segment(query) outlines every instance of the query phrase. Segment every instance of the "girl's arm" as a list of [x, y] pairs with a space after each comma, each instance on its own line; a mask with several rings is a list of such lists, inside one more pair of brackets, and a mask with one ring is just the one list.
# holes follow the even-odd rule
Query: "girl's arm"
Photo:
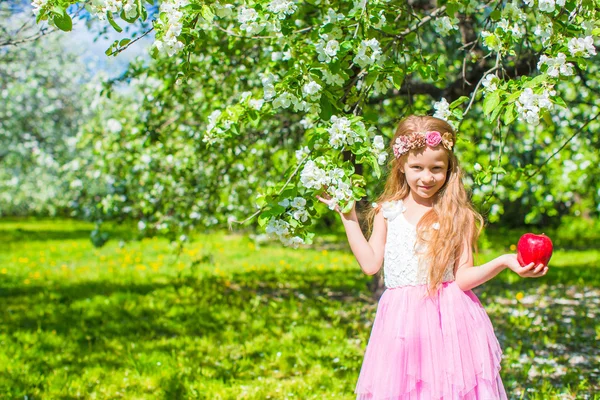
[[[367, 241], [360, 228], [357, 217], [355, 207], [348, 213], [344, 214], [340, 211], [337, 205], [336, 210], [341, 217], [351, 249], [359, 264], [363, 272], [368, 275], [373, 275], [379, 271], [383, 263], [385, 242], [386, 238], [387, 228], [381, 209], [377, 213], [374, 219], [373, 230], [370, 239]], [[318, 199], [328, 205], [332, 202], [329, 196], [325, 195], [326, 197], [317, 196]]]
[[502, 271], [508, 267], [522, 277], [540, 277], [546, 274], [548, 267], [543, 264], [539, 264], [537, 268], [533, 262], [522, 267], [519, 265], [516, 254], [504, 254], [480, 266], [473, 266], [473, 257], [469, 241], [465, 241], [459, 260], [455, 263], [455, 281], [461, 290], [467, 291], [484, 283], [492, 279]]

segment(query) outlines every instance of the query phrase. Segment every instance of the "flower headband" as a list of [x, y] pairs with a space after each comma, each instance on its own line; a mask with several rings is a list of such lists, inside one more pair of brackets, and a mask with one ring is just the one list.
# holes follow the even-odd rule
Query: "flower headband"
[[452, 135], [448, 132], [441, 134], [437, 131], [426, 131], [424, 132], [413, 132], [407, 135], [402, 135], [397, 138], [393, 146], [393, 151], [396, 158], [398, 158], [412, 149], [415, 149], [423, 147], [427, 145], [431, 147], [436, 147], [441, 143], [445, 148], [451, 151], [453, 147]]

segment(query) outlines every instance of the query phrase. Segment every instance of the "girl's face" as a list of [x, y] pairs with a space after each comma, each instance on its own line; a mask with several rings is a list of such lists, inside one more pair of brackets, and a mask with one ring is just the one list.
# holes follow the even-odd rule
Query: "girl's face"
[[448, 165], [448, 156], [444, 148], [440, 146], [433, 148], [426, 146], [422, 148], [410, 150], [404, 163], [402, 164], [401, 169], [405, 175], [408, 184], [414, 197], [422, 199], [432, 199], [435, 194], [441, 189], [446, 180]]

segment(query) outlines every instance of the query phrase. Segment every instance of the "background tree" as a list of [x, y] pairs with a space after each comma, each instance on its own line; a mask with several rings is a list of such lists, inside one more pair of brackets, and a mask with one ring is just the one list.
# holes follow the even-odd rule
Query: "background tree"
[[[530, 0], [524, 1], [369, 1], [325, 3], [279, 0], [228, 4], [179, 0], [161, 2], [158, 14], [139, 1], [92, 2], [87, 8], [93, 17], [119, 31], [123, 24], [154, 18], [152, 27], [113, 43], [108, 52], [115, 55], [130, 46], [136, 38], [154, 30], [153, 62], [133, 65], [122, 80], [138, 82], [140, 97], [115, 109], [121, 127], [106, 135], [108, 116], [87, 127], [82, 139], [86, 144], [101, 139], [96, 149], [104, 179], [116, 181], [127, 198], [110, 195], [99, 200], [104, 218], [128, 213], [138, 218], [140, 228], [149, 232], [165, 230], [176, 236], [193, 226], [254, 219], [286, 244], [310, 243], [316, 213], [314, 195], [325, 186], [345, 209], [358, 199], [375, 197], [394, 125], [405, 114], [430, 112], [455, 124], [461, 137], [457, 147], [466, 168], [475, 201], [494, 223], [505, 210], [518, 223], [559, 223], [559, 217], [580, 214], [598, 216], [597, 150], [598, 144], [597, 72], [595, 41], [599, 33], [599, 1]], [[36, 18], [68, 31], [72, 2], [34, 1]]]

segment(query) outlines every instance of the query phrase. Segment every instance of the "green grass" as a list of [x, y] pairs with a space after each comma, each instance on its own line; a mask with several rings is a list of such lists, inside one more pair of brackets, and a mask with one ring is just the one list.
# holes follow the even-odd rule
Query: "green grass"
[[[197, 236], [180, 257], [175, 256], [166, 240], [157, 239], [129, 242], [120, 247], [118, 241], [110, 241], [103, 249], [92, 248], [88, 238], [92, 225], [70, 221], [11, 220], [0, 223], [0, 299], [2, 303], [0, 325], [0, 398], [57, 399], [93, 398], [160, 399], [351, 399], [377, 304], [368, 287], [372, 278], [362, 274], [349, 250], [323, 250], [325, 243], [311, 249], [291, 250], [272, 245], [257, 246], [247, 237], [223, 233]], [[538, 279], [522, 279], [508, 271], [475, 290], [489, 313], [505, 353], [501, 375], [511, 398], [541, 399], [558, 398], [593, 398], [598, 389], [600, 357], [598, 350], [600, 302], [599, 251], [555, 252], [548, 276]], [[501, 253], [500, 249], [480, 255], [483, 262]]]

